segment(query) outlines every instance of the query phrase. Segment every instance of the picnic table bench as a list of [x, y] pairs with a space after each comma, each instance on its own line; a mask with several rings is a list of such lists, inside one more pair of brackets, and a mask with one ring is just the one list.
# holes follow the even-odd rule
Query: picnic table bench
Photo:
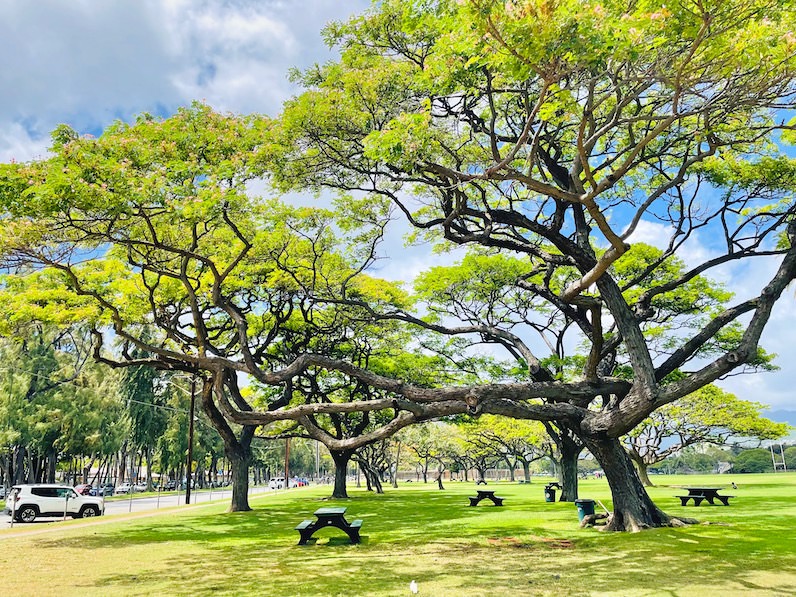
[[295, 530], [299, 531], [300, 535], [299, 545], [305, 545], [316, 531], [331, 526], [341, 529], [348, 535], [352, 544], [360, 543], [360, 537], [359, 532], [363, 521], [358, 519], [348, 523], [344, 516], [347, 508], [343, 507], [335, 507], [333, 508], [320, 508], [313, 513], [318, 520], [305, 520], [295, 527]]
[[498, 497], [494, 495], [495, 490], [483, 490], [477, 489], [477, 497], [469, 497], [470, 506], [477, 506], [480, 501], [484, 499], [489, 499], [497, 506], [502, 506], [504, 498]]
[[735, 497], [730, 495], [719, 495], [718, 492], [722, 487], [683, 487], [688, 491], [688, 495], [681, 495], [677, 496], [681, 501], [681, 506], [686, 506], [689, 500], [693, 500], [695, 506], [699, 506], [703, 501], [707, 501], [710, 505], [716, 505], [714, 500], [717, 499], [725, 506], [729, 506], [729, 499]]

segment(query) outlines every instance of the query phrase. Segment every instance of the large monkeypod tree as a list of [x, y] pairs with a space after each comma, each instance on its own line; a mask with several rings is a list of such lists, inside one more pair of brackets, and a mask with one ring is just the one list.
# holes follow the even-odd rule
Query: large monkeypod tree
[[[271, 165], [279, 184], [294, 188], [329, 188], [387, 198], [419, 233], [444, 245], [477, 244], [489, 252], [511, 254], [527, 262], [514, 283], [532, 301], [562, 315], [554, 325], [571, 325], [579, 334], [585, 356], [577, 379], [558, 379], [544, 363], [550, 347], [530, 342], [522, 354], [527, 380], [416, 394], [407, 384], [380, 382], [408, 399], [428, 404], [464, 400], [469, 410], [558, 422], [578, 435], [604, 468], [613, 496], [612, 530], [636, 530], [672, 522], [649, 498], [619, 439], [652, 413], [733, 371], [746, 370], [765, 359], [757, 347], [773, 306], [796, 274], [793, 214], [794, 164], [771, 142], [788, 140], [780, 109], [794, 105], [796, 8], [791, 0], [612, 1], [551, 0], [448, 0], [411, 2], [384, 0], [363, 16], [327, 27], [326, 38], [341, 50], [341, 59], [295, 76], [306, 90], [286, 105], [275, 146], [285, 150]], [[769, 273], [741, 298], [679, 305], [678, 331], [662, 342], [656, 322], [670, 301], [690, 295], [712, 271], [752, 268]], [[659, 253], [640, 257], [631, 250], [636, 235], [654, 236]], [[501, 338], [499, 326], [468, 322], [472, 333]]]
[[[323, 442], [334, 453], [349, 454], [358, 447], [381, 440], [412, 423], [464, 411], [464, 402], [417, 404], [394, 392], [401, 384], [368, 371], [374, 366], [352, 347], [352, 334], [378, 338], [378, 322], [366, 321], [370, 332], [354, 327], [359, 318], [349, 298], [372, 305], [406, 309], [406, 299], [396, 286], [362, 273], [373, 260], [382, 228], [380, 202], [348, 200], [334, 213], [328, 210], [294, 207], [250, 195], [249, 184], [263, 175], [271, 153], [268, 119], [219, 114], [199, 103], [164, 120], [143, 114], [134, 124], [115, 123], [98, 138], [84, 138], [66, 126], [54, 131], [50, 157], [29, 163], [0, 165], [0, 201], [5, 219], [0, 235], [0, 262], [7, 272], [0, 283], [0, 318], [11, 325], [43, 321], [58, 327], [80, 322], [92, 331], [94, 359], [114, 367], [149, 367], [187, 374], [195, 379], [202, 408], [222, 438], [233, 473], [232, 511], [248, 510], [247, 488], [252, 442], [258, 429], [271, 424], [301, 426], [303, 435]], [[247, 376], [276, 390], [256, 404], [241, 382]], [[394, 376], [417, 381], [394, 360], [382, 366]]]

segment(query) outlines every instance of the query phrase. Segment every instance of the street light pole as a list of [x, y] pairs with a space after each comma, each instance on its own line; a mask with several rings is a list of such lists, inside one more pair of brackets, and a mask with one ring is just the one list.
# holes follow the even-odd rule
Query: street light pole
[[194, 424], [195, 394], [196, 378], [194, 374], [191, 379], [190, 405], [189, 414], [189, 424], [188, 447], [186, 478], [186, 505], [190, 504], [192, 477], [192, 466], [193, 446]]

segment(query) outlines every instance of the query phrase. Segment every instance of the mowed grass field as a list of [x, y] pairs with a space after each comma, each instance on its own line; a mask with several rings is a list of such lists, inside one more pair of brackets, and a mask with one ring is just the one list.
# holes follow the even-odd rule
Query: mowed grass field
[[[185, 507], [152, 516], [22, 525], [0, 532], [0, 589], [5, 595], [30, 596], [63, 595], [409, 595], [409, 581], [416, 580], [420, 595], [552, 595], [683, 596], [796, 595], [796, 474], [782, 473], [774, 475], [656, 476], [652, 496], [666, 512], [697, 517], [703, 524], [679, 528], [656, 529], [635, 534], [612, 534], [580, 528], [573, 503], [544, 503], [544, 479], [535, 479], [532, 484], [489, 483], [506, 502], [499, 508], [484, 500], [477, 508], [468, 507], [467, 496], [476, 494], [473, 483], [448, 483], [442, 492], [433, 484], [406, 483], [379, 496], [351, 486], [349, 500], [328, 500], [329, 486], [303, 488], [251, 498], [252, 512], [225, 513], [226, 503]], [[321, 506], [347, 506], [347, 519], [363, 518], [362, 545], [350, 545], [342, 532], [332, 528], [319, 531], [317, 541], [300, 547], [294, 526]], [[680, 506], [678, 485], [728, 486], [722, 493], [736, 496], [728, 506]], [[610, 508], [610, 492], [605, 480], [581, 481], [581, 498], [597, 498]]]

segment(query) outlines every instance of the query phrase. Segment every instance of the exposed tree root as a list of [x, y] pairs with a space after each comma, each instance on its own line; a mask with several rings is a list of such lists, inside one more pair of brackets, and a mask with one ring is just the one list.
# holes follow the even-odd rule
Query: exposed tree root
[[598, 513], [592, 514], [585, 515], [580, 524], [580, 528], [592, 527], [599, 524], [601, 525], [606, 523], [604, 522], [599, 522], [609, 519], [610, 515], [603, 513]]
[[[613, 514], [607, 516], [606, 524], [599, 529], [603, 531], [628, 532], [639, 532], [650, 528], [673, 527], [681, 527], [694, 524], [699, 524], [700, 521], [694, 518], [669, 516], [658, 510], [660, 516], [656, 524], [649, 524], [628, 516], [618, 517]], [[604, 517], [605, 515], [599, 515]]]

